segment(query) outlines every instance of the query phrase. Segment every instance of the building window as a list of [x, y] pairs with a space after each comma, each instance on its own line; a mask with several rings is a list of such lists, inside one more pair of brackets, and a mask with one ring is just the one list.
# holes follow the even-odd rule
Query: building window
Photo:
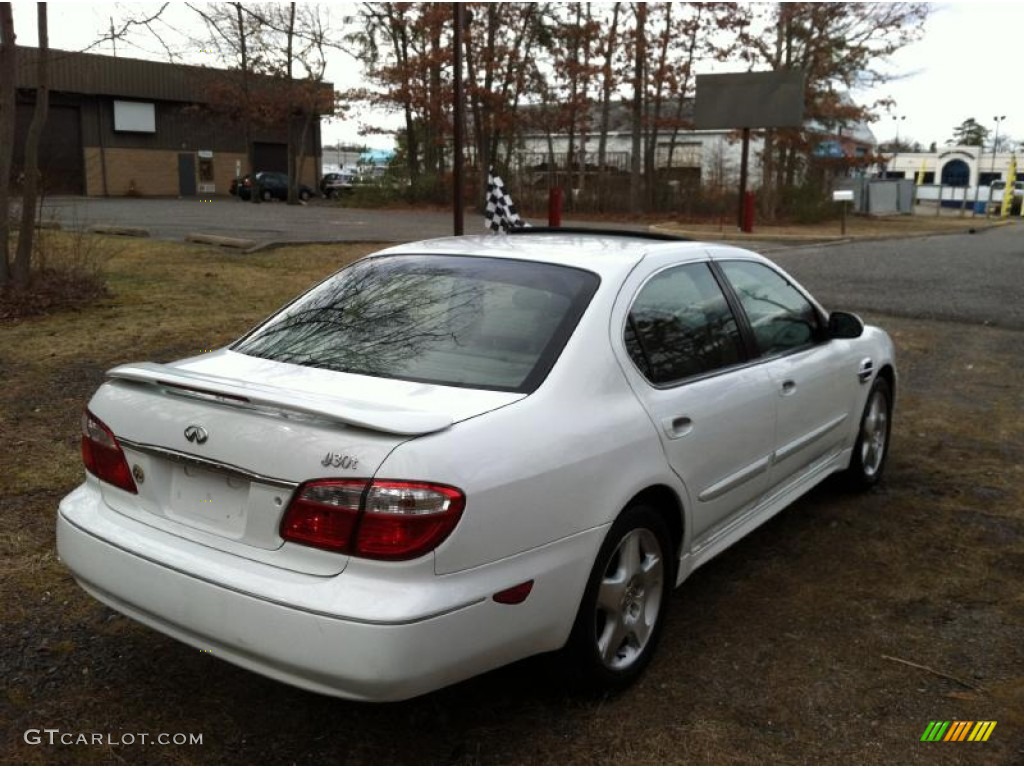
[[659, 142], [657, 146], [655, 164], [659, 168], [676, 168], [701, 167], [702, 142], [677, 142], [673, 145], [670, 163], [669, 154], [670, 142]]
[[1002, 174], [997, 172], [979, 172], [979, 185], [984, 186], [990, 185], [994, 181], [1002, 180]]
[[132, 102], [115, 100], [113, 104], [114, 114], [114, 131], [119, 132], [148, 133], [156, 133], [154, 103]]
[[941, 173], [941, 183], [943, 186], [964, 187], [969, 186], [970, 171], [969, 166], [963, 160], [955, 159], [946, 163], [943, 167]]

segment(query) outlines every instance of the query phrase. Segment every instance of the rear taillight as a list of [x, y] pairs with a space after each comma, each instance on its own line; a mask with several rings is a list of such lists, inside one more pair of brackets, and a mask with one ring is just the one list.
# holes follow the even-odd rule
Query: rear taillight
[[82, 416], [82, 437], [81, 446], [83, 461], [87, 470], [98, 478], [131, 493], [137, 493], [137, 488], [125, 456], [115, 437], [108, 427], [86, 409]]
[[465, 495], [459, 490], [449, 486], [422, 482], [383, 480], [322, 480], [307, 482], [298, 489], [282, 520], [280, 534], [285, 540], [372, 559], [403, 560], [415, 558], [436, 548], [454, 529], [465, 506]]

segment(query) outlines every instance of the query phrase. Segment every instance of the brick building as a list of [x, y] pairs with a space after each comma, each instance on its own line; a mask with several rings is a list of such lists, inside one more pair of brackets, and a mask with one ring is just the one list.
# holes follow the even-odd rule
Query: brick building
[[[40, 165], [45, 193], [97, 196], [182, 196], [227, 194], [232, 178], [250, 171], [246, 132], [248, 128], [255, 170], [287, 171], [287, 126], [283, 119], [276, 125], [244, 123], [240, 108], [233, 108], [232, 99], [238, 97], [240, 76], [238, 72], [84, 53], [50, 50], [50, 109], [40, 148]], [[17, 122], [13, 174], [16, 179], [23, 166], [24, 138], [32, 116], [37, 80], [37, 49], [19, 46], [17, 76]], [[323, 108], [311, 110], [315, 114], [305, 135], [305, 157], [299, 175], [303, 182], [316, 187], [321, 161], [320, 115], [331, 108], [333, 90], [329, 84], [320, 84], [314, 94]], [[252, 75], [247, 86], [266, 94], [272, 89], [281, 94], [287, 81]], [[296, 115], [292, 128], [300, 135], [304, 119]], [[295, 93], [304, 93], [305, 84], [295, 80]]]

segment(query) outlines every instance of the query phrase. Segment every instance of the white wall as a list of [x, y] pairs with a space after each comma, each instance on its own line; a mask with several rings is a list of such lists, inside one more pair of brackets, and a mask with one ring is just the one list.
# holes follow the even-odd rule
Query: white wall
[[[729, 182], [738, 180], [742, 153], [742, 140], [730, 132], [702, 131], [681, 133], [677, 138], [672, 158], [673, 167], [700, 167], [702, 179], [717, 178], [720, 174]], [[759, 139], [751, 138], [750, 145], [748, 167], [749, 184], [753, 187], [759, 185], [761, 174], [760, 154], [764, 143]], [[628, 133], [613, 133], [608, 136], [606, 148], [607, 153], [626, 153], [625, 170], [630, 168], [628, 157], [632, 150], [632, 136]], [[524, 154], [546, 155], [550, 148], [545, 135], [532, 135], [524, 138], [519, 153]], [[582, 148], [586, 154], [586, 163], [597, 164], [598, 137], [588, 136]], [[568, 137], [563, 135], [552, 136], [551, 148], [556, 155], [564, 155], [568, 150]], [[667, 146], [670, 137], [666, 134], [658, 139], [659, 148], [665, 147], [656, 156], [656, 167], [665, 167], [667, 163]], [[575, 149], [578, 154], [581, 150], [581, 137], [575, 137]]]

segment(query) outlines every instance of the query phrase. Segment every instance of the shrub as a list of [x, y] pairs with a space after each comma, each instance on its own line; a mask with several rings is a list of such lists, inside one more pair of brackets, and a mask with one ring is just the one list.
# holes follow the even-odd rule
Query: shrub
[[109, 238], [86, 233], [78, 229], [68, 232], [42, 227], [35, 234], [29, 284], [21, 291], [8, 287], [0, 291], [0, 319], [10, 319], [42, 314], [78, 307], [108, 295], [103, 269], [108, 260], [122, 248]]

